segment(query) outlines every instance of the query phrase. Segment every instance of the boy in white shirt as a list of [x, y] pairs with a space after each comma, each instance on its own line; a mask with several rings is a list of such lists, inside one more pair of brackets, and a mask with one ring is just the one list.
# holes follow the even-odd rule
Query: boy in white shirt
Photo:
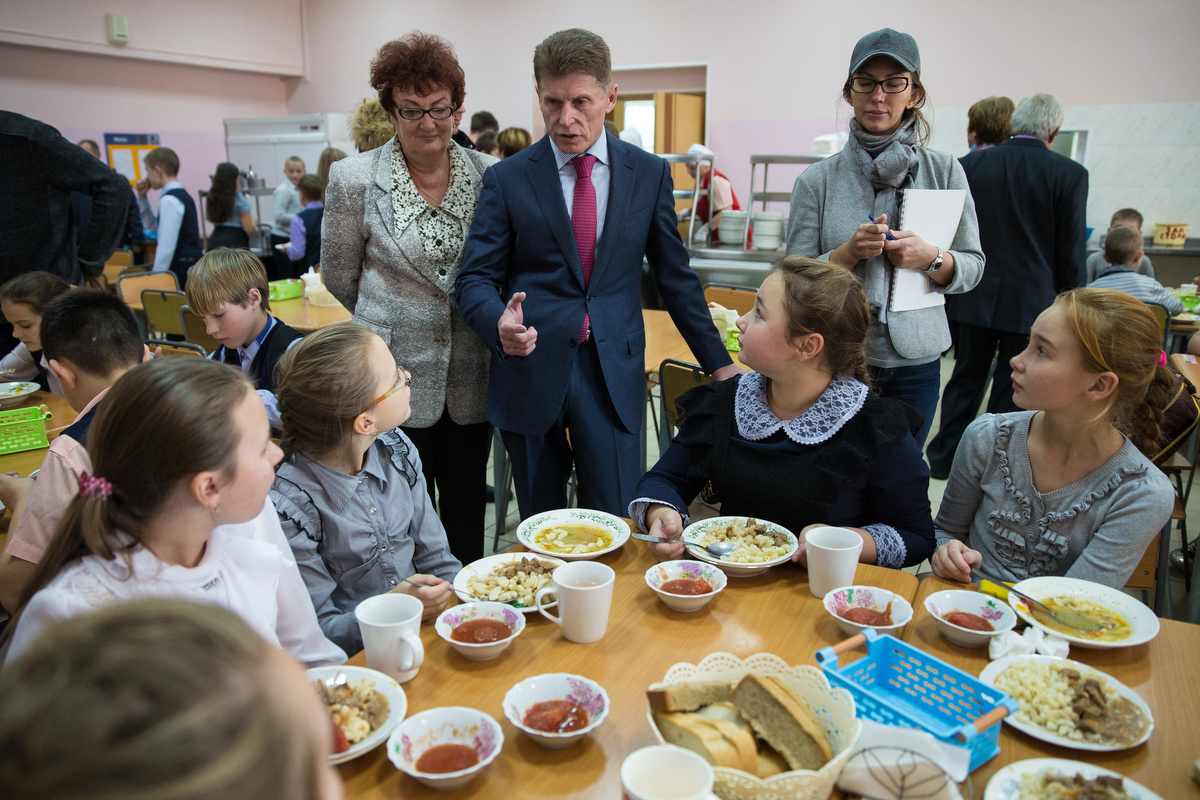
[[[187, 272], [203, 254], [195, 203], [177, 178], [179, 167], [179, 158], [170, 148], [160, 147], [148, 153], [143, 161], [148, 173], [135, 187], [138, 197], [138, 205], [144, 225], [148, 231], [157, 231], [157, 241], [153, 272], [163, 272], [169, 269], [175, 273], [180, 287], [185, 287]], [[157, 216], [153, 211], [147, 198], [150, 188], [162, 190]]]

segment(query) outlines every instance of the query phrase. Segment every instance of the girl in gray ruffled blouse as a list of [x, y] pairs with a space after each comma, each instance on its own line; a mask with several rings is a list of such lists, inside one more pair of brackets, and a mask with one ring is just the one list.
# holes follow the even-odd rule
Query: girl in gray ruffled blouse
[[325, 635], [351, 654], [363, 648], [354, 609], [363, 599], [393, 591], [411, 594], [422, 600], [427, 621], [444, 608], [452, 593], [450, 583], [462, 566], [451, 553], [444, 529], [432, 506], [416, 447], [399, 428], [410, 414], [410, 375], [397, 364], [382, 338], [351, 321], [328, 327], [303, 339], [281, 360], [278, 398], [284, 455], [270, 494]]
[[1044, 575], [1063, 575], [1117, 587], [1124, 586], [1151, 541], [1171, 517], [1175, 494], [1167, 478], [1145, 456], [1158, 441], [1160, 420], [1174, 382], [1163, 353], [1156, 320], [1144, 303], [1115, 290], [1082, 288], [1065, 292], [1033, 323], [1028, 348], [1011, 361], [1015, 403], [1025, 412], [983, 415], [971, 424], [959, 445], [936, 521], [938, 548], [931, 561], [935, 575], [969, 583], [974, 569], [1009, 582]]

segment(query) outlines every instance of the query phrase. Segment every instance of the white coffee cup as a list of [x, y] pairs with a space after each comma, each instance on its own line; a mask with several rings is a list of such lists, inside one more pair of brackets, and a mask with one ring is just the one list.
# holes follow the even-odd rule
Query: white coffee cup
[[677, 746], [663, 745], [642, 748], [626, 757], [621, 767], [620, 776], [626, 800], [707, 800], [713, 797], [714, 772], [708, 762], [697, 754]]
[[[606, 631], [616, 573], [605, 564], [592, 561], [578, 561], [558, 567], [552, 574], [553, 586], [547, 586], [538, 591], [535, 597], [535, 604], [542, 615], [561, 626], [564, 637], [570, 641], [578, 643], [590, 643], [602, 639]], [[542, 605], [543, 598], [551, 594], [556, 595], [559, 617], [548, 613]]]
[[821, 598], [834, 589], [853, 584], [863, 541], [859, 534], [846, 528], [830, 527], [817, 527], [804, 534], [810, 592], [815, 596]]
[[397, 593], [388, 593], [365, 599], [355, 609], [369, 668], [385, 673], [403, 684], [416, 676], [423, 661], [424, 651], [420, 636], [420, 627], [424, 606], [420, 600], [410, 595]]

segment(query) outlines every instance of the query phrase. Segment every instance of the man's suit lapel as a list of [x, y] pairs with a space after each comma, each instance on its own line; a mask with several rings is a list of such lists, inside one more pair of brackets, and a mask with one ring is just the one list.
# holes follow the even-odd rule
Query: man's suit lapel
[[380, 148], [375, 175], [375, 183], [381, 191], [376, 198], [377, 210], [389, 235], [406, 258], [424, 274], [429, 270], [424, 251], [418, 236], [412, 235], [397, 237], [395, 218], [392, 202], [392, 190], [391, 153], [395, 139]]
[[[598, 280], [613, 256], [616, 240], [620, 237], [629, 208], [636, 169], [625, 157], [617, 140], [606, 132], [603, 134], [608, 137], [608, 146], [610, 181], [609, 194], [603, 233], [597, 245], [596, 256], [591, 278], [592, 282]], [[651, 207], [651, 215], [656, 210]]]
[[584, 285], [581, 263], [570, 219], [565, 204], [556, 161], [547, 135], [532, 148], [536, 151], [530, 155], [531, 167], [529, 178], [536, 199], [555, 239], [579, 285]]

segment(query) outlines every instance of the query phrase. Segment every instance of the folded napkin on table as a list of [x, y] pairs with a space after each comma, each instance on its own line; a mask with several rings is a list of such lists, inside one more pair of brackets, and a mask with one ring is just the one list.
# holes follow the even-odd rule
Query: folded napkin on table
[[1007, 656], [1032, 654], [1036, 652], [1043, 655], [1065, 658], [1069, 653], [1069, 642], [1056, 636], [1046, 634], [1039, 628], [1028, 626], [1021, 636], [1014, 631], [1009, 631], [992, 638], [988, 650], [990, 659], [994, 660]]

